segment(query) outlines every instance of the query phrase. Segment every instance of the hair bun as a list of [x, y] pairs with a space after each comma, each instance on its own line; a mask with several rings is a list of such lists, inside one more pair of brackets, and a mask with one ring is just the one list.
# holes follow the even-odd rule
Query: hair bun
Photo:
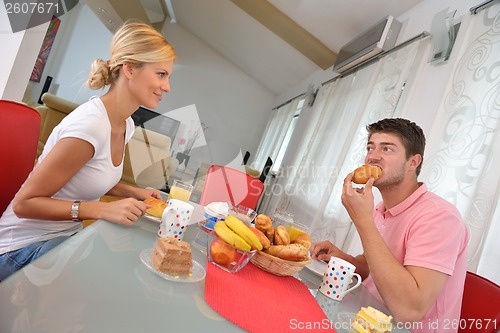
[[109, 61], [104, 61], [101, 59], [96, 59], [92, 64], [89, 78], [87, 82], [89, 87], [94, 90], [102, 88], [110, 84], [111, 82], [111, 73], [109, 65]]

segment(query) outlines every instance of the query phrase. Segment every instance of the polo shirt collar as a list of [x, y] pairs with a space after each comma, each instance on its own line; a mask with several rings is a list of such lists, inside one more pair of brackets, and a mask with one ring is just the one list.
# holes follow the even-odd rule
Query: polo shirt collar
[[383, 201], [378, 205], [377, 204], [376, 210], [380, 213], [385, 214], [389, 213], [391, 216], [395, 216], [403, 212], [408, 208], [413, 205], [414, 202], [422, 195], [428, 191], [428, 190], [425, 184], [419, 181], [419, 187], [407, 198], [399, 204], [386, 211], [385, 205]]

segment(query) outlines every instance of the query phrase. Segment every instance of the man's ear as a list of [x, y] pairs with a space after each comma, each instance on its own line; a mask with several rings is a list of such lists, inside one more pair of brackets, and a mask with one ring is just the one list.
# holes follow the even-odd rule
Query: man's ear
[[412, 169], [416, 170], [418, 167], [422, 162], [422, 156], [420, 154], [416, 154], [410, 157], [410, 164], [409, 164]]

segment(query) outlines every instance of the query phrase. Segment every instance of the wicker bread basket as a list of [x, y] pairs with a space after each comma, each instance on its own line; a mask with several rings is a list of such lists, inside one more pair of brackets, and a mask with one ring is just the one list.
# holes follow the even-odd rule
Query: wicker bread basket
[[256, 266], [267, 272], [280, 276], [289, 276], [294, 274], [298, 272], [307, 265], [313, 261], [309, 258], [304, 261], [300, 261], [298, 262], [285, 260], [271, 255], [261, 251], [259, 251], [252, 257], [251, 262]]

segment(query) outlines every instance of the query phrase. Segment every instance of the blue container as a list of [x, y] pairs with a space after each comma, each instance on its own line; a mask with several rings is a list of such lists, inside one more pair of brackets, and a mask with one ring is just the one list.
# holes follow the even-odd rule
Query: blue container
[[212, 230], [213, 230], [215, 223], [220, 220], [225, 220], [225, 216], [209, 212], [208, 213], [206, 209], [204, 215], [204, 216], [206, 220], [205, 225], [204, 223], [205, 228]]

